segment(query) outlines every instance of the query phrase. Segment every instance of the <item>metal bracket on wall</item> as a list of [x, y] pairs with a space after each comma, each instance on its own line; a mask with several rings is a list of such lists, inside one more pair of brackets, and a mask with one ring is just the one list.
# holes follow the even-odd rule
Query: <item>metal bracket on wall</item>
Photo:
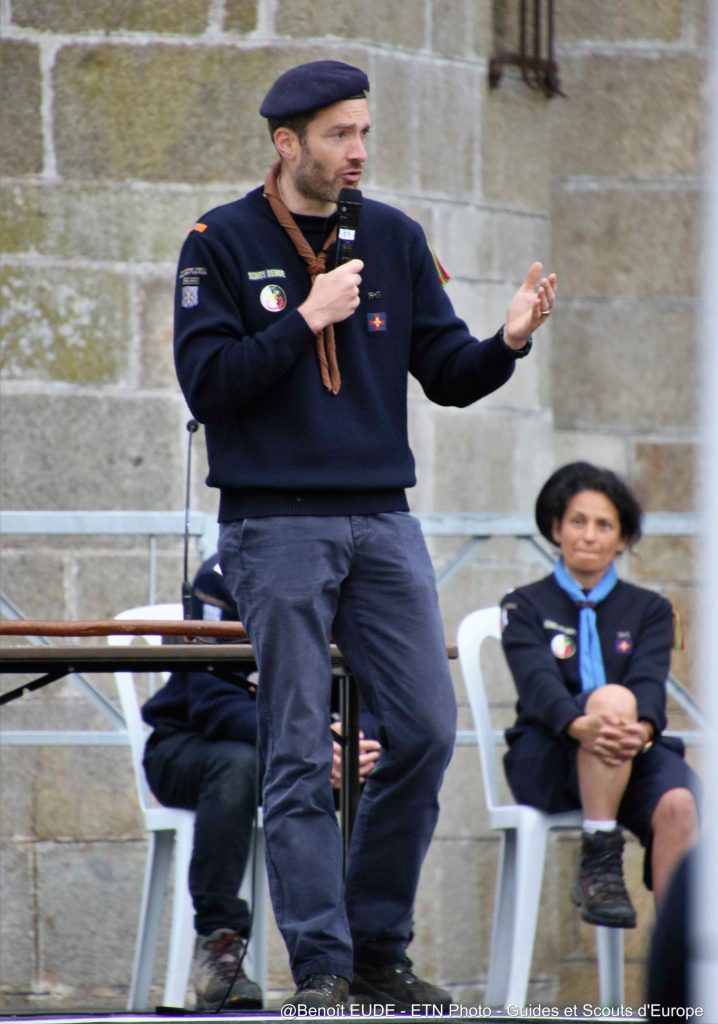
[[519, 49], [513, 52], [505, 51], [494, 54], [489, 61], [489, 82], [492, 87], [498, 87], [505, 65], [519, 66], [523, 80], [530, 88], [541, 91], [549, 98], [557, 95], [566, 96], [561, 87], [557, 63], [554, 57], [554, 0], [519, 0]]

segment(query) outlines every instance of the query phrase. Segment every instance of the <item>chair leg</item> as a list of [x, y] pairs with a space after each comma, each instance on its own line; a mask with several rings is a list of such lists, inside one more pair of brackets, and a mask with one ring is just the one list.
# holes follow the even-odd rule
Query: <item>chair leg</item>
[[174, 882], [172, 908], [172, 918], [169, 943], [167, 969], [163, 998], [164, 1006], [184, 1008], [191, 969], [195, 940], [193, 908], [188, 886], [188, 876], [193, 844], [193, 828], [191, 822], [189, 827], [183, 827], [177, 830], [175, 845]]
[[597, 954], [599, 973], [599, 991], [601, 1005], [605, 1007], [621, 1007], [624, 1003], [624, 938], [622, 929], [598, 926], [596, 930]]
[[135, 947], [133, 968], [128, 1001], [128, 1011], [146, 1010], [157, 947], [161, 917], [173, 851], [174, 833], [170, 831], [151, 831], [148, 840], [148, 848], [138, 929]]
[[252, 932], [246, 958], [246, 969], [248, 974], [261, 987], [262, 993], [266, 995], [267, 977], [267, 966], [266, 945], [267, 941], [266, 922], [266, 887], [264, 836], [262, 825], [258, 824], [254, 827], [252, 852], [239, 894], [250, 904], [252, 915]]
[[505, 1006], [505, 994], [507, 989], [512, 952], [514, 929], [514, 895], [515, 891], [517, 839], [516, 830], [512, 829], [503, 831], [501, 836], [494, 909], [493, 916], [487, 985], [485, 997], [486, 1006], [501, 1007]]
[[531, 828], [519, 830], [516, 872], [516, 885], [513, 952], [508, 986], [506, 993], [506, 1002], [523, 1005], [526, 999], [533, 953], [546, 852], [547, 833], [541, 821], [537, 821]]
[[532, 960], [546, 851], [547, 833], [541, 817], [537, 817], [516, 831], [516, 846], [513, 858], [513, 908], [510, 947], [508, 958], [508, 979], [502, 997], [504, 1006], [511, 1004], [523, 1005], [526, 998]]

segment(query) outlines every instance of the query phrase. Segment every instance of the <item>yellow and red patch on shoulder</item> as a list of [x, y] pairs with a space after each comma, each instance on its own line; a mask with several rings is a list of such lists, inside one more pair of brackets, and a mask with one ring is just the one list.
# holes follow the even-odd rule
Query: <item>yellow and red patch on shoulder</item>
[[441, 285], [445, 286], [451, 279], [450, 275], [443, 266], [435, 252], [431, 249], [431, 253], [433, 260]]

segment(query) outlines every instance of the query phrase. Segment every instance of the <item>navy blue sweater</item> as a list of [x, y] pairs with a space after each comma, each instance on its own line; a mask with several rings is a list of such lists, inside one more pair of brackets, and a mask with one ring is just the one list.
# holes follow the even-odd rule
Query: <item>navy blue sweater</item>
[[395, 208], [365, 199], [354, 251], [364, 262], [359, 309], [335, 328], [342, 388], [335, 397], [322, 387], [312, 331], [297, 310], [312, 286], [306, 267], [258, 188], [239, 200], [209, 212], [190, 233], [180, 255], [175, 308], [175, 359], [178, 378], [192, 415], [204, 423], [209, 459], [208, 485], [220, 488], [220, 521], [265, 514], [344, 514], [407, 509], [404, 489], [415, 484], [415, 467], [407, 430], [407, 375], [413, 373], [430, 399], [442, 405], [466, 406], [495, 390], [510, 378], [516, 360], [499, 335], [480, 343], [457, 316], [441, 284], [421, 227]]
[[[538, 723], [554, 733], [562, 733], [579, 712], [573, 698], [581, 692], [578, 645], [579, 609], [551, 576], [507, 593], [502, 602], [503, 620], [502, 645], [518, 691], [517, 726], [507, 732], [509, 743], [520, 733], [524, 725]], [[625, 685], [635, 694], [639, 719], [650, 720], [657, 735], [666, 727], [666, 679], [669, 672], [673, 631], [671, 606], [667, 599], [653, 591], [620, 580], [607, 598], [596, 606], [597, 626], [607, 682]]]

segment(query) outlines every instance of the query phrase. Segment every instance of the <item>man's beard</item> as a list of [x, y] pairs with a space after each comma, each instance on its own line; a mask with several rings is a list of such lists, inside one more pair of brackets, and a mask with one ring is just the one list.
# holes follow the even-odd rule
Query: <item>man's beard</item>
[[305, 144], [302, 144], [302, 157], [296, 170], [293, 183], [297, 192], [305, 198], [314, 201], [336, 203], [338, 199], [339, 189], [336, 183], [329, 179], [326, 175], [324, 165], [313, 156]]

